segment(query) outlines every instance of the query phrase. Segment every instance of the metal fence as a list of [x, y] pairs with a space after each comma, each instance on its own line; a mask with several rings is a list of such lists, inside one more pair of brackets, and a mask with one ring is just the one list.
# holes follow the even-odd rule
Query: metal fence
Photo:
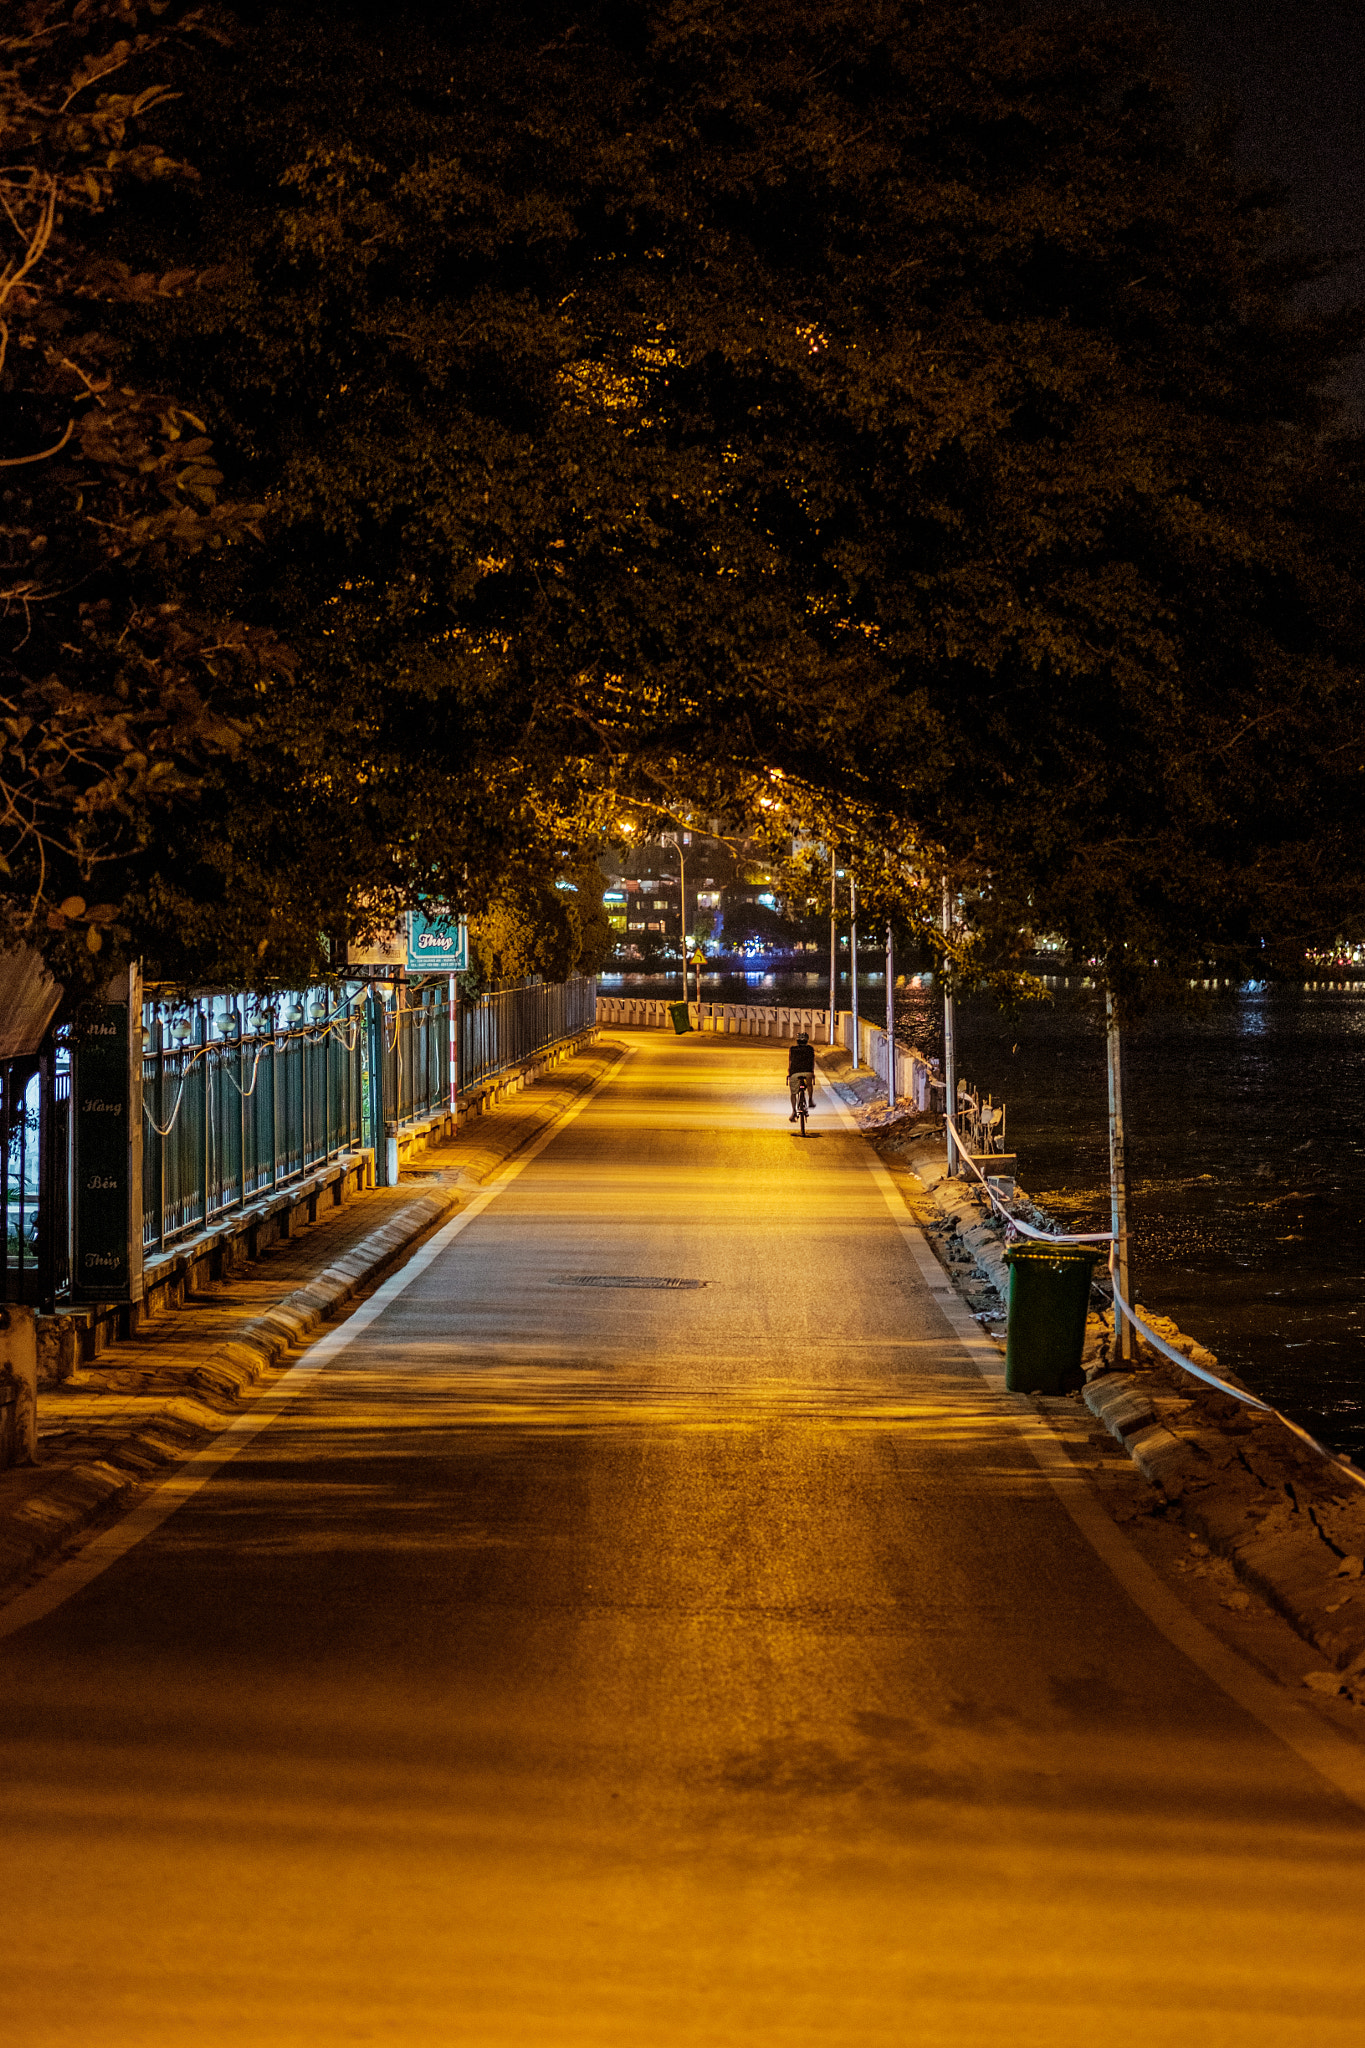
[[319, 988], [257, 1005], [243, 995], [220, 995], [178, 1005], [152, 1001], [144, 1006], [143, 1115], [143, 1237], [145, 1249], [157, 1249], [327, 1162], [362, 1146], [363, 1027], [358, 990]]
[[69, 1142], [71, 1070], [66, 1032], [53, 1033], [41, 1055], [0, 1061], [0, 1222], [3, 1226], [3, 1257], [0, 1261], [0, 1299], [32, 1304], [66, 1290], [69, 1284], [70, 1206]]
[[[393, 984], [348, 982], [261, 997], [223, 992], [184, 998], [152, 990], [142, 1008], [142, 1232], [144, 1252], [156, 1254], [319, 1168], [451, 1108], [455, 1097], [594, 1023], [594, 984], [590, 978], [497, 991], [452, 1007], [448, 978], [397, 990]], [[70, 1297], [73, 1252], [71, 1050], [65, 1029], [50, 1034], [40, 1055], [0, 1062], [0, 1215], [4, 1228], [0, 1299], [54, 1307]]]
[[460, 1090], [469, 1089], [532, 1056], [537, 1050], [590, 1028], [595, 1020], [596, 990], [593, 978], [577, 976], [564, 983], [527, 985], [486, 994], [476, 1003], [459, 1006], [458, 1076]]
[[385, 1020], [386, 1042], [393, 1064], [386, 1100], [395, 1107], [398, 1126], [421, 1121], [450, 1106], [454, 1079], [449, 982], [445, 979], [410, 992], [401, 1010], [388, 1012]]

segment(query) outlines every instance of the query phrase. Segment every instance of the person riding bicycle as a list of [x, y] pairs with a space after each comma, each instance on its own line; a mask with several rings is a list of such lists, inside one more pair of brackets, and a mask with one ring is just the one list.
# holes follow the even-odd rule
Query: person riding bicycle
[[796, 1044], [790, 1048], [787, 1073], [792, 1107], [789, 1121], [795, 1121], [798, 1113], [798, 1089], [804, 1085], [807, 1089], [807, 1101], [812, 1104], [814, 1099], [815, 1050], [806, 1031], [802, 1031]]

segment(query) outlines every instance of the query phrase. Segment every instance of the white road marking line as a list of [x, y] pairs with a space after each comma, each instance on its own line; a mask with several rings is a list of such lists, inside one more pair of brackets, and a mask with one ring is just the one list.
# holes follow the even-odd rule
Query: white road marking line
[[275, 1419], [335, 1357], [369, 1327], [593, 1100], [618, 1074], [634, 1048], [627, 1046], [605, 1075], [558, 1116], [537, 1139], [499, 1168], [493, 1182], [426, 1242], [344, 1322], [328, 1332], [254, 1404], [251, 1412], [233, 1421], [110, 1528], [88, 1541], [75, 1555], [0, 1607], [0, 1641], [48, 1615], [83, 1589], [160, 1526]]
[[[1076, 1527], [1125, 1591], [1161, 1634], [1222, 1691], [1356, 1806], [1365, 1809], [1365, 1749], [1323, 1722], [1313, 1707], [1265, 1677], [1203, 1625], [1147, 1563], [1113, 1521], [1084, 1472], [1074, 1464], [1044, 1418], [1027, 1409], [1013, 1416], [1033, 1457]], [[866, 1163], [882, 1192], [887, 1207], [925, 1280], [942, 1282], [942, 1272], [891, 1177], [864, 1137], [853, 1116], [831, 1091], [831, 1098], [843, 1124], [861, 1138]], [[998, 1354], [951, 1290], [941, 1310], [982, 1376], [997, 1390], [1004, 1392], [1004, 1373]]]

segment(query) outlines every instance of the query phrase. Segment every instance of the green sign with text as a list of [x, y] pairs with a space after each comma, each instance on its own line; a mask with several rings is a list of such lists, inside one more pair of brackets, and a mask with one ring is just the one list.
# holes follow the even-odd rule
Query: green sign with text
[[466, 972], [468, 965], [467, 926], [461, 917], [446, 914], [433, 906], [428, 909], [413, 911], [408, 919], [407, 972], [451, 973]]

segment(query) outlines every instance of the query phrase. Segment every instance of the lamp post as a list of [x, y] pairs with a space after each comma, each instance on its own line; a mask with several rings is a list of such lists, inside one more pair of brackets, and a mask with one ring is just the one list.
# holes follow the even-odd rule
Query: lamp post
[[[1129, 1272], [1127, 1210], [1127, 1177], [1121, 1032], [1112, 991], [1106, 991], [1106, 1017], [1111, 1195], [1111, 1219], [1119, 1290], [1131, 1304]], [[1126, 1365], [1133, 1361], [1133, 1331], [1115, 1302], [1114, 1325], [1118, 1354]]]
[[892, 923], [888, 916], [886, 931], [886, 1020], [888, 1109], [894, 1109], [896, 1102], [896, 1066], [894, 1000], [894, 947]]
[[685, 862], [681, 832], [672, 832], [661, 835], [661, 844], [672, 847], [678, 856], [680, 891], [680, 960], [682, 980], [682, 998], [685, 1005], [688, 999], [687, 980], [687, 953], [685, 887]]
[[830, 964], [828, 1042], [831, 1048], [834, 1044], [837, 1012], [837, 915], [836, 894], [837, 874], [835, 851], [831, 848], [830, 913]]
[[850, 871], [849, 887], [850, 893], [850, 961], [852, 1029], [852, 1058], [855, 1071], [860, 1064], [859, 1016], [857, 948], [857, 919], [856, 882]]
[[[948, 982], [946, 948], [944, 958], [945, 987], [943, 1000], [944, 1030], [944, 1072], [946, 1099], [946, 1116], [955, 1132], [956, 1094], [955, 1023], [954, 1002]], [[951, 894], [946, 876], [943, 885], [942, 912], [942, 929], [946, 939], [951, 929]], [[947, 1154], [947, 1173], [950, 1178], [958, 1172], [956, 1153], [950, 1139], [945, 1139]]]

